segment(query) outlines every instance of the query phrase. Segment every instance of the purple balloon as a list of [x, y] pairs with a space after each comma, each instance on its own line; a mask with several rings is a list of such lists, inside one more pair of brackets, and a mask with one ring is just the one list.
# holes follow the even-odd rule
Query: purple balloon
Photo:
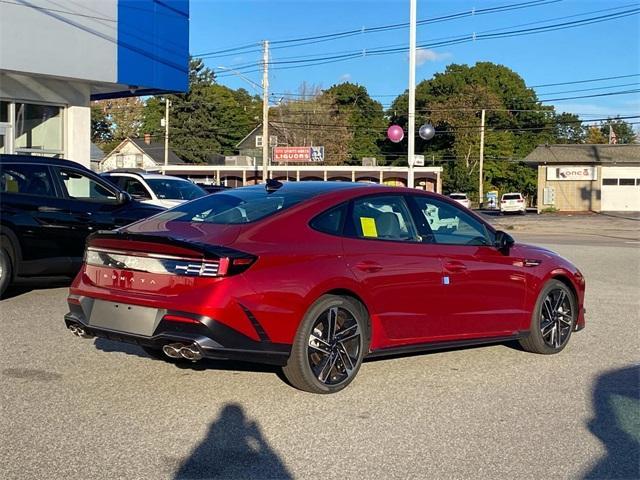
[[398, 125], [392, 125], [388, 128], [387, 133], [388, 139], [395, 143], [398, 143], [402, 141], [404, 137], [404, 133], [403, 128]]

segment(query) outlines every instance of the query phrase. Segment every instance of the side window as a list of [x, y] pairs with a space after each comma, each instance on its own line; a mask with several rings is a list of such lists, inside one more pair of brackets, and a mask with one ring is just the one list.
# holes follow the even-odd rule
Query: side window
[[417, 235], [408, 209], [402, 196], [396, 195], [378, 196], [360, 198], [353, 201], [351, 224], [352, 233], [359, 238], [405, 241], [417, 241]]
[[115, 191], [110, 189], [78, 170], [63, 168], [59, 168], [58, 171], [60, 178], [68, 196], [73, 199], [103, 203], [114, 203], [117, 201]]
[[29, 164], [5, 164], [0, 167], [0, 191], [4, 193], [9, 193], [52, 197], [56, 196], [49, 170], [46, 166]]
[[123, 182], [122, 185], [122, 189], [136, 198], [151, 199], [151, 196], [143, 184], [138, 180], [134, 178], [128, 177], [122, 177]]
[[426, 196], [413, 196], [412, 198], [417, 207], [417, 214], [422, 216], [416, 220], [417, 225], [426, 221], [432, 233], [433, 241], [440, 244], [463, 245], [492, 245], [493, 241], [490, 233], [483, 223], [469, 215], [461, 209], [444, 201]]
[[314, 229], [329, 234], [338, 235], [341, 233], [346, 210], [346, 204], [329, 210], [317, 216], [310, 222], [310, 226]]

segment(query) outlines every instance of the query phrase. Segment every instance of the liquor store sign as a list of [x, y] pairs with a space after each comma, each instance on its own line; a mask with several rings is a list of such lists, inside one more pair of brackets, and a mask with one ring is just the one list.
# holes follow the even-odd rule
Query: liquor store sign
[[597, 180], [597, 168], [593, 166], [560, 166], [562, 167], [547, 166], [547, 180], [568, 181], [588, 181]]
[[276, 163], [300, 162], [324, 162], [324, 146], [310, 146], [308, 147], [274, 147], [273, 158]]

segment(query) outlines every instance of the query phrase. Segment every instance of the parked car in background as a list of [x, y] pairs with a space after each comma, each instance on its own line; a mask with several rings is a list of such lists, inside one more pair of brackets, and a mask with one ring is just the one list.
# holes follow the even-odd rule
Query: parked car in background
[[[288, 380], [299, 389], [317, 393], [340, 391], [354, 379], [364, 358], [465, 345], [519, 340], [525, 350], [545, 354], [561, 352], [573, 332], [584, 327], [584, 277], [574, 265], [547, 249], [516, 243], [506, 232], [497, 231], [483, 219], [444, 196], [412, 189], [348, 182], [279, 182], [270, 180], [265, 184], [235, 189], [189, 202], [148, 220], [111, 232], [94, 234], [89, 240], [83, 274], [77, 276], [70, 289], [65, 324], [78, 337], [98, 336], [141, 345], [150, 356], [175, 361], [197, 361], [204, 358], [243, 360], [281, 365]], [[430, 222], [430, 212], [438, 211], [439, 224]]]
[[526, 205], [524, 197], [521, 193], [506, 193], [502, 195], [500, 203], [500, 213], [519, 213], [523, 215], [526, 214]]
[[449, 197], [462, 205], [467, 208], [470, 208], [470, 201], [465, 193], [450, 193]]
[[89, 234], [99, 230], [108, 230], [125, 225], [161, 212], [166, 209], [135, 201], [127, 194], [76, 162], [35, 156], [0, 155], [0, 296], [10, 284], [31, 281], [44, 281], [45, 277], [73, 277], [82, 264], [86, 238]]
[[171, 208], [182, 203], [207, 195], [209, 193], [190, 181], [183, 178], [139, 171], [110, 171], [100, 175], [116, 185], [137, 200], [142, 202], [167, 208]]

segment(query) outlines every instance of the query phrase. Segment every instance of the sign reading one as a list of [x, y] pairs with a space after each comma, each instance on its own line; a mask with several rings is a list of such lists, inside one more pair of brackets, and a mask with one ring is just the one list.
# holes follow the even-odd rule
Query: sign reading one
[[571, 166], [553, 167], [549, 166], [547, 169], [547, 180], [572, 181], [586, 181], [597, 180], [597, 168], [593, 166]]
[[311, 147], [275, 147], [273, 150], [273, 158], [274, 162], [282, 163], [295, 162], [324, 162], [324, 146], [313, 146]]

